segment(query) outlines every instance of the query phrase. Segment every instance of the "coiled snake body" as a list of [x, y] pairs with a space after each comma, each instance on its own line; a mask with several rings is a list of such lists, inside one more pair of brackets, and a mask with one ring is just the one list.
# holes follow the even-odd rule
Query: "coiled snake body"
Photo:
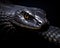
[[[1, 4], [0, 5], [0, 32], [9, 32], [10, 31], [15, 32], [15, 30], [16, 30], [14, 25], [12, 24], [16, 24], [18, 26], [31, 29], [36, 30], [43, 28], [41, 27], [43, 26], [44, 28], [44, 25], [48, 24], [48, 22], [46, 18], [46, 13], [41, 9], [32, 7], [28, 7], [16, 5], [8, 4], [10, 5], [5, 4], [7, 5]], [[40, 31], [39, 35], [40, 34], [46, 39], [52, 42], [59, 43], [60, 43], [60, 29], [58, 27], [50, 26], [50, 24], [47, 30], [48, 31], [44, 31], [42, 32]], [[1, 34], [0, 33], [0, 35], [1, 35]]]

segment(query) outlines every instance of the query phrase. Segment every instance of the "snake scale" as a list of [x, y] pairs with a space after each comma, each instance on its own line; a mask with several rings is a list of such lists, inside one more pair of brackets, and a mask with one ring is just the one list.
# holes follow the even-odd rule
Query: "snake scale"
[[[36, 30], [40, 29], [40, 31], [42, 27], [44, 27], [44, 25], [49, 24], [47, 19], [46, 18], [46, 14], [42, 9], [33, 7], [29, 7], [17, 5], [7, 4], [0, 4], [0, 36], [2, 32], [11, 32], [9, 31], [14, 32], [15, 32], [16, 28], [14, 25], [14, 24], [18, 26], [31, 29]], [[60, 29], [57, 27], [56, 27], [49, 25], [48, 29], [47, 30], [42, 32], [41, 31], [37, 34], [41, 34], [45, 39], [51, 41], [49, 42], [59, 43], [60, 45]], [[44, 29], [45, 28], [43, 28], [43, 29]]]

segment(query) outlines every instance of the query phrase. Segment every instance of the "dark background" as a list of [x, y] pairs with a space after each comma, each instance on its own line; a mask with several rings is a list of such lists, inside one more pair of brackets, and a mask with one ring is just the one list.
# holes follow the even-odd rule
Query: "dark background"
[[[43, 9], [44, 11], [46, 11], [46, 14], [47, 14], [47, 19], [49, 20], [51, 25], [57, 26], [57, 27], [60, 27], [60, 25], [59, 25], [59, 16], [56, 15], [56, 7], [57, 5], [56, 5], [56, 0], [0, 0], [0, 2], [3, 2], [3, 3], [12, 3], [12, 4], [23, 5], [23, 6], [29, 6], [30, 7], [31, 6], [31, 7], [37, 7]], [[32, 43], [33, 45], [37, 45], [42, 47], [44, 46], [44, 47], [48, 47], [48, 48], [51, 47], [51, 46], [54, 47], [55, 46], [53, 43], [50, 43], [48, 41], [46, 41], [43, 39], [40, 41], [40, 39], [38, 39], [39, 38], [37, 34], [34, 38], [32, 37], [32, 38], [29, 36], [30, 39], [30, 41], [28, 40], [29, 43], [30, 41], [34, 42]], [[17, 36], [18, 38], [20, 38]], [[26, 34], [26, 33], [25, 33]], [[35, 33], [36, 34], [36, 33]], [[29, 34], [28, 35], [29, 35]], [[33, 39], [32, 38], [33, 38]], [[35, 39], [36, 38], [36, 39]], [[25, 39], [26, 40], [26, 39]], [[46, 45], [45, 45], [46, 44]]]

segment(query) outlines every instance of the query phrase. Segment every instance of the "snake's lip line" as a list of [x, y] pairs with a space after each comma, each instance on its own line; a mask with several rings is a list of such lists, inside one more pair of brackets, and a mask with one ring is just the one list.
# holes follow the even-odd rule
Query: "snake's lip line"
[[18, 23], [17, 22], [13, 20], [12, 22], [11, 20], [12, 23], [17, 25], [23, 27], [31, 29], [37, 29], [35, 30], [42, 28], [40, 27], [34, 27], [36, 28], [32, 27], [29, 27], [22, 24]]

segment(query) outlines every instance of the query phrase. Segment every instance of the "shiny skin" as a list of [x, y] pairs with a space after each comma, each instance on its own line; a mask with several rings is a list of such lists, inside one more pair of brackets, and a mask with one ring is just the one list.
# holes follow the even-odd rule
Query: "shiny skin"
[[[20, 27], [22, 27], [36, 30], [39, 29], [41, 29], [43, 25], [43, 29], [44, 29], [44, 25], [49, 24], [47, 19], [46, 18], [46, 14], [42, 9], [33, 7], [29, 7], [16, 5], [8, 4], [10, 5], [6, 4], [0, 4], [0, 28], [2, 29], [0, 29], [3, 33], [4, 31], [8, 32], [9, 32], [11, 29], [14, 33], [16, 29], [14, 25], [14, 24]], [[60, 43], [60, 29], [57, 27], [56, 27], [49, 25], [48, 29], [47, 30], [42, 32], [40, 31], [38, 34], [42, 35], [43, 37], [51, 42], [53, 42], [57, 44], [58, 43]], [[7, 30], [8, 31], [6, 31], [6, 30]]]

